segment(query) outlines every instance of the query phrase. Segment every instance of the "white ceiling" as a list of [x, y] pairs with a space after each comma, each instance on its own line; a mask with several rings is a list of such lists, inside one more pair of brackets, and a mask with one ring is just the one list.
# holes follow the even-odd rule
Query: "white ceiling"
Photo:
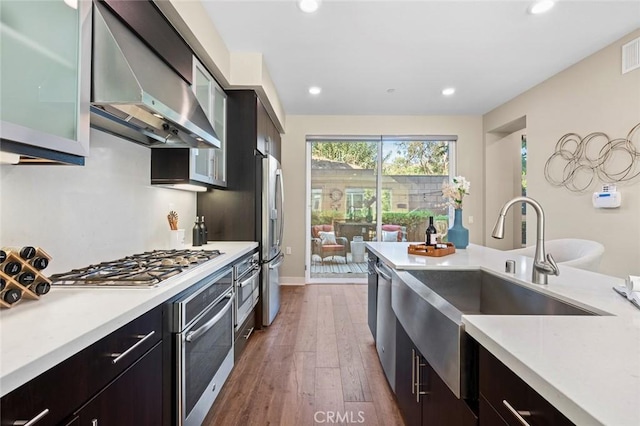
[[[609, 44], [640, 26], [640, 0], [612, 1], [560, 1], [545, 15], [529, 15], [527, 9], [531, 2], [514, 0], [492, 1], [402, 1], [325, 0], [314, 14], [303, 14], [292, 0], [282, 1], [203, 0], [212, 20], [231, 51], [262, 53], [287, 114], [376, 114], [393, 115], [482, 114], [496, 107]], [[456, 95], [446, 98], [440, 91], [447, 86], [457, 87]], [[308, 88], [313, 85], [321, 86], [323, 92], [318, 96], [309, 95]]]

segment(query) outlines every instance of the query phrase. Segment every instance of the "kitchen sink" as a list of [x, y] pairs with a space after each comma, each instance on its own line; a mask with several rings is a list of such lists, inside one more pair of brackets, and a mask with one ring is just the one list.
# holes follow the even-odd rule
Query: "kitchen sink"
[[422, 270], [418, 271], [394, 271], [392, 282], [392, 307], [399, 321], [416, 346], [458, 398], [475, 398], [476, 344], [464, 331], [462, 315], [598, 315], [593, 312], [528, 288], [484, 271], [445, 271]]

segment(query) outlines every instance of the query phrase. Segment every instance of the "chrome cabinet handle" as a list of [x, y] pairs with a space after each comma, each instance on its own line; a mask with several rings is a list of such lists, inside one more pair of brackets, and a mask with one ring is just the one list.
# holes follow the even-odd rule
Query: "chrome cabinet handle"
[[135, 337], [141, 339], [127, 350], [121, 353], [113, 353], [109, 356], [115, 359], [112, 360], [112, 364], [116, 364], [118, 362], [124, 357], [133, 351], [154, 335], [156, 331], [152, 331], [146, 335], [139, 335]]
[[26, 421], [21, 420], [17, 420], [12, 423], [13, 426], [32, 426], [34, 425], [43, 418], [49, 413], [49, 409], [44, 409], [43, 411], [30, 420]]
[[251, 327], [248, 331], [246, 335], [245, 337], [244, 335], [245, 340], [248, 340], [250, 336], [253, 332], [255, 328], [256, 327]]
[[193, 342], [199, 338], [217, 323], [227, 312], [233, 304], [234, 297], [232, 293], [224, 297], [229, 299], [229, 301], [221, 311], [199, 328], [186, 334], [186, 342]]
[[503, 404], [520, 423], [524, 426], [530, 426], [530, 424], [523, 418], [526, 417], [530, 417], [532, 412], [528, 411], [519, 411], [512, 407], [507, 400], [502, 400]]
[[415, 358], [416, 360], [415, 354], [415, 350], [411, 348], [412, 356], [411, 363], [412, 367], [411, 378], [412, 382], [411, 384], [412, 390], [411, 388], [412, 394], [415, 394], [415, 388], [416, 390], [415, 384], [415, 380], [416, 376], [415, 371]]
[[422, 385], [420, 382], [420, 376], [421, 368], [427, 365], [420, 362], [420, 355], [416, 351], [415, 356], [415, 366], [416, 364], [415, 371], [415, 388], [416, 402], [420, 403], [420, 395], [428, 395], [428, 392], [419, 390]]

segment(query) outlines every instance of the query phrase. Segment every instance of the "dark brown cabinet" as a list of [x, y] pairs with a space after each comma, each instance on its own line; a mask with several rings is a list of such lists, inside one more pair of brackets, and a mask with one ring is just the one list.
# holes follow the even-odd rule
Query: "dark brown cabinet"
[[396, 336], [396, 396], [400, 410], [407, 426], [438, 426], [442, 425], [453, 426], [474, 426], [478, 424], [478, 417], [465, 400], [456, 397], [433, 369], [415, 346], [401, 324], [397, 321]]
[[262, 157], [267, 149], [278, 158], [280, 154], [280, 135], [254, 91], [250, 90], [232, 90], [227, 92], [227, 190], [216, 190], [197, 194], [197, 211], [200, 216], [204, 215], [210, 240], [227, 241], [260, 241], [262, 233], [261, 203], [262, 179]]
[[[152, 348], [159, 348], [162, 335], [162, 309], [158, 307], [136, 319], [6, 395], [0, 401], [1, 410], [0, 414], [1, 424], [18, 424], [22, 421], [28, 421], [45, 412], [37, 426], [58, 424], [69, 417], [88, 401], [103, 390], [118, 377], [122, 375], [139, 359]], [[149, 392], [155, 392], [146, 382], [141, 382], [132, 401], [145, 401]], [[162, 379], [163, 375], [162, 365], [145, 363], [141, 365], [150, 368], [145, 373]], [[161, 399], [152, 405], [162, 418], [163, 403]], [[163, 389], [160, 384], [157, 389]]]
[[[498, 424], [505, 424], [515, 426], [526, 424], [533, 426], [559, 426], [572, 425], [574, 424], [506, 366], [484, 348], [480, 347], [480, 377], [479, 381], [480, 399], [480, 426], [490, 426]], [[496, 423], [497, 419], [501, 419], [503, 423]]]
[[159, 408], [162, 404], [162, 376], [156, 373], [162, 369], [162, 354], [161, 343], [158, 343], [155, 347], [139, 359], [78, 411], [74, 417], [78, 419], [76, 424], [80, 426], [111, 425], [162, 425], [162, 412]]

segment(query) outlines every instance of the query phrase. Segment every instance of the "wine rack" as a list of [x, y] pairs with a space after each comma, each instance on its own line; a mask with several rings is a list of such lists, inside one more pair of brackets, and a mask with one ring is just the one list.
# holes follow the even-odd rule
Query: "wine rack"
[[[35, 267], [30, 260], [25, 259], [20, 256], [20, 249], [8, 248], [2, 249], [6, 254], [6, 258], [0, 264], [0, 278], [4, 283], [4, 288], [0, 289], [0, 308], [10, 308], [18, 304], [24, 300], [37, 300], [49, 291], [51, 284], [51, 280], [44, 275], [42, 270]], [[32, 259], [46, 259], [46, 265], [53, 258], [41, 248], [35, 248], [36, 252]], [[5, 302], [5, 295], [13, 290], [19, 292], [20, 298], [13, 303]], [[19, 272], [12, 274], [6, 272], [7, 265], [14, 263], [20, 266]], [[34, 276], [33, 280], [27, 284], [19, 282], [21, 275], [30, 273]], [[36, 286], [44, 287], [41, 295], [36, 292]]]

